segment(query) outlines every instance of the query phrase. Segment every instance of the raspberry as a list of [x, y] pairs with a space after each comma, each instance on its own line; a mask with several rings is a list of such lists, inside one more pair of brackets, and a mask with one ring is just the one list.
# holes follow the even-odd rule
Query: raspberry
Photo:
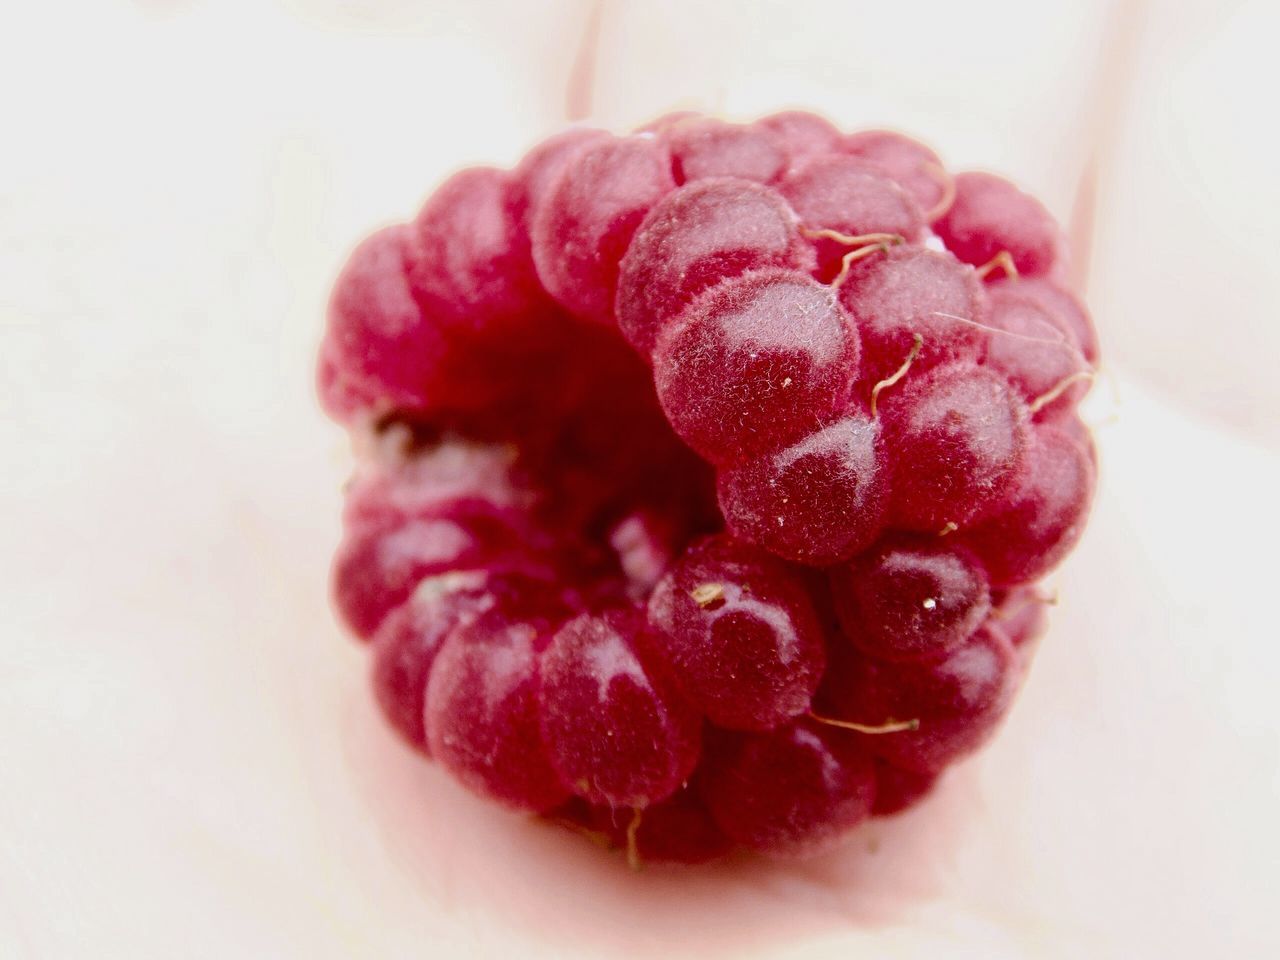
[[612, 324], [612, 312], [619, 262], [647, 210], [673, 187], [668, 151], [651, 139], [634, 137], [587, 144], [570, 158], [533, 213], [531, 231], [532, 249], [538, 275], [549, 293], [568, 310], [583, 319]]
[[873, 130], [856, 133], [844, 138], [841, 150], [876, 168], [910, 194], [930, 222], [944, 214], [950, 206], [954, 193], [955, 185], [936, 154], [925, 145], [892, 131]]
[[771, 266], [808, 268], [812, 253], [802, 240], [796, 215], [777, 192], [739, 179], [717, 178], [690, 184], [670, 193], [649, 212], [621, 262], [616, 309], [618, 328], [639, 351], [651, 353], [658, 335], [692, 298], [716, 283], [749, 270]]
[[799, 110], [790, 110], [769, 115], [757, 121], [757, 125], [774, 133], [785, 145], [793, 161], [808, 157], [837, 152], [841, 136], [837, 128], [825, 119], [815, 114]]
[[[883, 233], [914, 241], [920, 239], [924, 226], [923, 215], [911, 196], [893, 181], [853, 157], [818, 155], [789, 173], [779, 186], [779, 190], [808, 229], [857, 236]], [[836, 239], [818, 237], [818, 268], [821, 279], [830, 280], [839, 273], [841, 258], [848, 248]]]
[[376, 700], [390, 724], [414, 747], [428, 753], [424, 720], [425, 692], [433, 664], [441, 646], [455, 627], [475, 616], [492, 604], [495, 592], [513, 588], [519, 579], [507, 578], [505, 583], [484, 571], [449, 572], [421, 580], [408, 600], [383, 619], [372, 641], [372, 681]]
[[998, 504], [1017, 479], [1028, 443], [1027, 411], [1006, 380], [991, 370], [955, 362], [931, 371], [892, 395], [884, 407], [885, 430], [893, 481], [892, 517], [903, 528], [939, 533], [966, 523]]
[[888, 472], [878, 423], [856, 412], [782, 450], [720, 472], [718, 482], [719, 502], [728, 528], [739, 537], [759, 545], [784, 558], [806, 564], [827, 565], [852, 556], [869, 545], [883, 529], [888, 503]]
[[1006, 335], [991, 336], [988, 346], [986, 364], [1004, 375], [1030, 405], [1033, 413], [1040, 419], [1048, 419], [1071, 413], [1086, 391], [1091, 371], [1082, 353], [1076, 334], [1059, 315], [1047, 310], [1036, 298], [1024, 296], [1017, 286], [1002, 287], [990, 290], [988, 322]]
[[810, 856], [822, 852], [870, 814], [875, 794], [874, 767], [870, 756], [843, 731], [830, 731], [802, 721], [765, 733], [729, 735], [709, 759], [702, 791], [712, 815], [725, 834], [747, 849], [782, 857]]
[[538, 324], [538, 312], [545, 309], [548, 301], [537, 279], [530, 254], [528, 238], [512, 208], [510, 198], [512, 183], [510, 175], [495, 168], [470, 168], [447, 180], [429, 199], [413, 225], [413, 258], [408, 275], [413, 295], [438, 330], [462, 329], [478, 336], [491, 336], [496, 340], [509, 336], [522, 326]]
[[999, 291], [1016, 292], [1020, 298], [1031, 301], [1052, 316], [1056, 327], [1070, 332], [1088, 364], [1097, 364], [1099, 357], [1099, 348], [1096, 331], [1085, 306], [1075, 294], [1048, 279], [1040, 277], [1017, 277], [1001, 276], [991, 282], [990, 291], [993, 296]]
[[1030, 582], [1050, 571], [1079, 540], [1093, 492], [1096, 472], [1088, 451], [1067, 435], [1050, 427], [1036, 431], [1017, 484], [1003, 508], [964, 533], [959, 539], [977, 555], [989, 573], [992, 583], [1001, 586]]
[[725, 727], [749, 730], [768, 729], [806, 711], [822, 673], [824, 658], [823, 633], [803, 580], [767, 552], [718, 536], [694, 543], [654, 590], [647, 609], [653, 631], [646, 637], [654, 656], [666, 664], [670, 675], [691, 703], [715, 723]]
[[716, 464], [731, 464], [780, 447], [843, 409], [851, 395], [859, 349], [858, 333], [829, 288], [794, 270], [764, 270], [725, 280], [689, 306], [659, 340], [654, 353], [654, 378], [659, 400], [677, 434], [693, 449]]
[[551, 639], [552, 625], [563, 616], [563, 609], [543, 591], [519, 590], [494, 598], [495, 603], [478, 616], [452, 630], [435, 659], [425, 693], [425, 728], [430, 751], [461, 783], [479, 793], [516, 808], [538, 811], [552, 808], [570, 795], [555, 771], [540, 732], [539, 655]]
[[830, 577], [838, 615], [846, 637], [867, 655], [893, 660], [914, 660], [936, 656], [970, 636], [991, 609], [986, 574], [971, 553], [938, 538], [898, 538], [885, 542], [849, 564], [831, 569]]
[[871, 812], [873, 816], [890, 816], [904, 811], [917, 803], [930, 793], [939, 778], [937, 774], [903, 770], [882, 761], [877, 761], [875, 766], [876, 776], [876, 789], [875, 800]]
[[1080, 539], [1095, 484], [1098, 455], [1076, 409], [1098, 361], [1098, 340], [1085, 306], [1067, 283], [1065, 240], [1043, 206], [990, 174], [949, 174], [929, 147], [885, 130], [845, 135], [817, 115], [787, 110], [746, 125], [673, 113], [628, 136], [574, 128], [535, 146], [513, 169], [465, 169], [438, 187], [411, 222], [379, 230], [358, 246], [337, 280], [316, 365], [320, 406], [353, 433], [359, 466], [347, 492], [331, 590], [339, 617], [370, 646], [373, 695], [391, 728], [474, 793], [588, 835], [640, 862], [705, 863], [739, 848], [774, 857], [806, 856], [832, 847], [868, 818], [905, 811], [936, 788], [946, 768], [980, 748], [1004, 717], [1046, 627], [1047, 595], [1037, 583]]
[[955, 178], [955, 198], [948, 211], [933, 227], [947, 248], [961, 260], [974, 265], [986, 264], [1003, 253], [1008, 255], [1020, 276], [1036, 276], [1049, 274], [1057, 264], [1061, 254], [1062, 242], [1057, 224], [1040, 203], [1005, 180], [985, 173], [963, 173]]
[[933, 774], [979, 747], [993, 731], [1008, 707], [1016, 678], [1017, 657], [1007, 637], [996, 629], [984, 627], [939, 657], [900, 663], [856, 655], [834, 659], [825, 681], [824, 707], [837, 722], [854, 723], [882, 732], [850, 734], [864, 743], [865, 748], [900, 769]]
[[[902, 246], [860, 263], [841, 287], [841, 301], [859, 327], [863, 348], [862, 383], [867, 387], [890, 376], [911, 356], [913, 375], [946, 360], [978, 360], [984, 352], [986, 337], [980, 325], [985, 319], [985, 299], [976, 273], [950, 256], [915, 246]], [[917, 336], [921, 343], [912, 353]]]
[[429, 404], [438, 394], [432, 389], [450, 377], [446, 369], [448, 348], [441, 330], [425, 322], [409, 282], [411, 230], [403, 225], [384, 229], [370, 236], [356, 248], [337, 281], [330, 303], [328, 331], [322, 354], [328, 367], [321, 372], [324, 383], [343, 381], [346, 397], [359, 397], [373, 406], [418, 408]]
[[698, 757], [699, 718], [676, 696], [663, 677], [646, 671], [635, 648], [636, 636], [645, 623], [642, 613], [612, 610], [605, 614], [584, 614], [563, 625], [541, 657], [541, 732], [552, 763], [565, 786], [590, 802], [638, 809], [670, 795], [691, 773]]
[[500, 569], [552, 576], [551, 567], [528, 549], [534, 535], [519, 513], [495, 510], [480, 502], [449, 501], [398, 522], [363, 526], [349, 530], [334, 561], [332, 576], [335, 601], [341, 615], [357, 636], [370, 638], [385, 616], [408, 599], [421, 580], [460, 569]]
[[732, 843], [721, 831], [709, 813], [696, 784], [691, 783], [667, 798], [640, 811], [607, 806], [591, 806], [568, 811], [573, 822], [588, 835], [598, 835], [612, 847], [625, 850], [633, 864], [648, 863], [699, 864], [720, 858], [730, 851]]
[[1044, 633], [1048, 625], [1047, 608], [1049, 603], [1035, 588], [1024, 585], [1003, 590], [993, 591], [991, 617], [995, 625], [1002, 629], [1015, 648], [1021, 648], [1037, 641]]
[[788, 164], [789, 157], [780, 138], [766, 127], [730, 124], [707, 118], [691, 116], [666, 124], [659, 134], [671, 151], [674, 178], [678, 184], [709, 177], [733, 177], [770, 184], [781, 176]]

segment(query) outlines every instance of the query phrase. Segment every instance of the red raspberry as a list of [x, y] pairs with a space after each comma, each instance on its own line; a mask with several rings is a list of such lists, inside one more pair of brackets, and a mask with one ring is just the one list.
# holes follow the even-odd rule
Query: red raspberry
[[761, 183], [770, 183], [778, 179], [786, 169], [790, 159], [783, 139], [767, 127], [730, 124], [708, 118], [688, 116], [664, 125], [658, 134], [671, 152], [676, 183], [684, 183], [709, 177], [734, 177]]
[[445, 181], [411, 223], [378, 231], [358, 247], [336, 283], [315, 380], [323, 409], [354, 432], [361, 465], [348, 491], [333, 579], [334, 606], [354, 634], [371, 641], [373, 694], [391, 726], [475, 793], [589, 834], [638, 862], [704, 863], [738, 848], [781, 857], [827, 850], [868, 817], [904, 811], [934, 789], [946, 767], [982, 746], [1004, 717], [1045, 626], [1048, 600], [1036, 581], [1063, 559], [1081, 535], [1096, 479], [1097, 452], [1075, 409], [1098, 361], [1097, 332], [1066, 277], [1064, 238], [1042, 205], [990, 174], [950, 175], [930, 148], [886, 130], [844, 135], [818, 116], [790, 110], [745, 125], [678, 113], [625, 137], [575, 128], [536, 146], [514, 169], [471, 168]]
[[1036, 200], [1001, 178], [983, 173], [963, 173], [955, 178], [955, 199], [946, 213], [933, 227], [945, 244], [960, 260], [976, 265], [986, 264], [1003, 253], [1008, 254], [1019, 275], [1036, 276], [1050, 274], [1058, 264], [1062, 249], [1061, 231], [1045, 208]]
[[841, 412], [850, 400], [859, 354], [858, 332], [829, 287], [793, 270], [763, 270], [725, 280], [691, 304], [660, 337], [653, 355], [654, 379], [660, 401], [674, 430], [688, 445], [714, 463], [730, 465], [779, 448]]
[[929, 221], [933, 221], [947, 212], [953, 200], [955, 187], [952, 177], [944, 168], [937, 154], [923, 144], [892, 131], [870, 130], [852, 134], [843, 140], [842, 151], [852, 155], [879, 169], [912, 196]]
[[590, 802], [638, 809], [672, 794], [693, 770], [697, 760], [700, 735], [699, 718], [675, 693], [664, 676], [645, 669], [637, 647], [638, 633], [645, 628], [642, 612], [616, 610], [601, 614], [583, 614], [562, 626], [541, 658], [541, 730], [552, 764], [564, 784]]

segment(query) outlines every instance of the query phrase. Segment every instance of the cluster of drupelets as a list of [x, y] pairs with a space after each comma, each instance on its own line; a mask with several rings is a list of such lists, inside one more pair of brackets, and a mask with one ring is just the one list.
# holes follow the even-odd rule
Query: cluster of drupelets
[[892, 132], [842, 134], [818, 116], [792, 111], [742, 126], [692, 115], [669, 116], [628, 137], [577, 128], [540, 144], [512, 170], [469, 168], [440, 186], [413, 222], [380, 230], [357, 248], [336, 286], [318, 379], [324, 407], [359, 436], [362, 463], [349, 490], [334, 585], [337, 606], [354, 633], [373, 642], [375, 694], [393, 726], [474, 792], [602, 836], [637, 860], [701, 861], [741, 848], [784, 857], [823, 850], [867, 817], [900, 811], [926, 793], [944, 768], [983, 743], [1006, 711], [1044, 621], [1045, 597], [1033, 586], [1078, 540], [1096, 474], [1090, 437], [1074, 412], [1098, 357], [1091, 320], [1067, 284], [1061, 231], [1037, 201], [986, 173], [948, 174], [929, 148]]

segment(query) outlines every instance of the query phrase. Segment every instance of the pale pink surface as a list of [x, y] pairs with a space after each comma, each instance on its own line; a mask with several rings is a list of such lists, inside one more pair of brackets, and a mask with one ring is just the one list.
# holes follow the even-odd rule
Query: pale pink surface
[[311, 366], [329, 281], [354, 240], [378, 221], [401, 217], [448, 171], [464, 161], [508, 161], [563, 119], [566, 79], [589, 3], [84, 2], [73, 11], [27, 4], [27, 24], [0, 37], [7, 143], [0, 155], [0, 447], [7, 452], [0, 489], [0, 957], [347, 956], [1254, 957], [1280, 950], [1273, 900], [1280, 854], [1275, 579], [1280, 479], [1276, 128], [1267, 95], [1278, 79], [1269, 47], [1280, 17], [1269, 3], [1151, 5], [1128, 15], [1101, 1], [1055, 11], [1012, 1], [983, 6], [762, 2], [606, 4], [594, 107], [599, 122], [626, 125], [683, 105], [747, 115], [794, 103], [817, 107], [845, 126], [892, 124], [923, 135], [955, 166], [987, 165], [1012, 175], [1067, 219], [1093, 157], [1098, 199], [1091, 290], [1109, 369], [1091, 402], [1104, 467], [1093, 527], [1055, 581], [1063, 597], [1024, 693], [1001, 736], [914, 813], [864, 830], [845, 850], [808, 864], [632, 874], [593, 847], [478, 802], [398, 744], [367, 693], [365, 655], [342, 636], [323, 600], [349, 455], [310, 399]]

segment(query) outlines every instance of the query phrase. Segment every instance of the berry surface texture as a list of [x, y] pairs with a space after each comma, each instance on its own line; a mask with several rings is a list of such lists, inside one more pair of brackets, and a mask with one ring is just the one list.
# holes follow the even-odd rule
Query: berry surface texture
[[1086, 523], [1098, 471], [1090, 433], [1075, 412], [1098, 363], [1098, 337], [1070, 276], [1065, 237], [1045, 207], [1008, 181], [987, 173], [949, 173], [931, 148], [891, 131], [842, 132], [820, 117], [793, 110], [746, 123], [676, 113], [625, 135], [574, 127], [535, 146], [513, 169], [469, 168], [443, 182], [414, 217], [364, 238], [337, 277], [315, 379], [322, 409], [351, 433], [356, 454], [331, 581], [335, 609], [350, 633], [369, 646], [373, 697], [395, 733], [477, 796], [595, 838], [632, 863], [700, 863], [730, 855], [804, 858], [833, 848], [870, 818], [896, 815], [945, 785], [947, 768], [983, 747], [1003, 722], [1047, 623], [1043, 579], [1074, 547]]

